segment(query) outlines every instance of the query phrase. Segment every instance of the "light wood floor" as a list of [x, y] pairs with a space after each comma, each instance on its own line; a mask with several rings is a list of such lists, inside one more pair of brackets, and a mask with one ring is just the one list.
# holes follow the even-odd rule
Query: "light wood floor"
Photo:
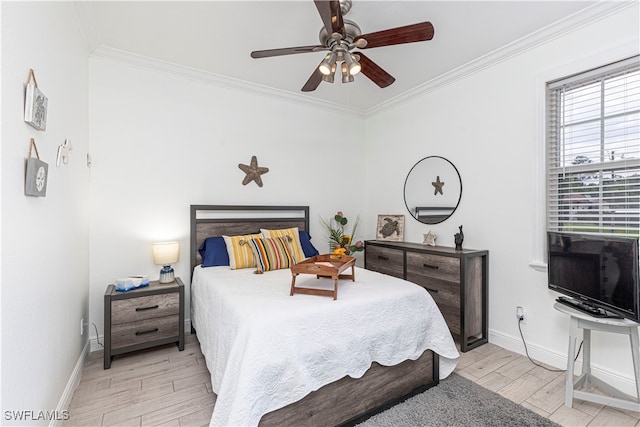
[[[65, 422], [64, 426], [205, 426], [209, 424], [216, 396], [212, 392], [209, 374], [195, 336], [187, 335], [184, 352], [180, 352], [174, 344], [115, 358], [109, 370], [103, 370], [103, 351], [92, 352], [87, 359], [80, 384], [73, 397], [69, 408], [70, 418]], [[564, 426], [640, 426], [640, 413], [625, 411], [587, 402], [575, 401], [572, 409], [564, 407], [564, 373], [548, 371], [532, 364], [526, 357], [511, 352], [492, 344], [487, 344], [463, 354], [456, 369], [457, 373]]]

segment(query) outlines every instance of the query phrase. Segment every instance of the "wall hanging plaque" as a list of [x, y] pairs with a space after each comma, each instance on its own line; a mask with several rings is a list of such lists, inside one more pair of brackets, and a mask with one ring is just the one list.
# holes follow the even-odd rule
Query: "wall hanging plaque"
[[46, 123], [48, 99], [39, 89], [37, 83], [33, 69], [30, 69], [26, 87], [25, 100], [24, 121], [26, 122], [38, 130], [46, 131]]
[[[25, 195], [27, 196], [46, 197], [46, 192], [48, 173], [48, 164], [40, 160], [38, 151], [34, 140], [32, 137], [30, 141], [29, 156], [26, 163], [25, 190]], [[32, 149], [35, 150], [36, 158], [32, 158]]]
[[246, 185], [252, 181], [254, 181], [259, 187], [263, 186], [261, 175], [269, 172], [269, 168], [265, 167], [259, 167], [258, 165], [257, 156], [252, 156], [251, 160], [250, 165], [242, 164], [237, 165], [246, 175], [242, 182], [243, 185]]

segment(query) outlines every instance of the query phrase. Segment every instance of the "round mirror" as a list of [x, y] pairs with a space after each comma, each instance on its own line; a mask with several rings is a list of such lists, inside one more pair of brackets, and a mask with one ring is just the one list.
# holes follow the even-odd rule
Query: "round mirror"
[[457, 169], [449, 160], [439, 156], [429, 156], [417, 162], [410, 170], [405, 181], [404, 196], [406, 206], [411, 215], [420, 222], [427, 224], [436, 224], [444, 221], [453, 214], [460, 202], [462, 193], [462, 182]]

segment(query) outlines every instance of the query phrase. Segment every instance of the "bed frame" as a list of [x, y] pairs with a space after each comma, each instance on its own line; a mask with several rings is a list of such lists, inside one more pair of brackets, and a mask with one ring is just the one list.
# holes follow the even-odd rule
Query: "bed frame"
[[[346, 376], [311, 393], [299, 401], [265, 415], [260, 422], [259, 426], [318, 426], [353, 425], [439, 383], [439, 355], [427, 349], [418, 360], [408, 360], [395, 366], [386, 367], [374, 362], [369, 370], [359, 380]], [[191, 272], [201, 261], [198, 249], [205, 239], [212, 236], [245, 234], [256, 233], [262, 228], [286, 228], [297, 227], [302, 230], [309, 230], [309, 206], [191, 205]], [[198, 328], [192, 322], [192, 334]]]

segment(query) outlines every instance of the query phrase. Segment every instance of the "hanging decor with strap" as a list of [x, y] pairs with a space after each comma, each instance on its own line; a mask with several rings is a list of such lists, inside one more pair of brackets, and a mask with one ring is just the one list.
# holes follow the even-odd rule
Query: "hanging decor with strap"
[[38, 130], [45, 131], [46, 126], [48, 99], [47, 98], [38, 87], [33, 69], [30, 69], [25, 91], [25, 100], [24, 121], [26, 122]]
[[[25, 196], [46, 197], [46, 192], [48, 177], [48, 164], [40, 160], [37, 147], [33, 138], [30, 141], [29, 154], [26, 163], [25, 188]], [[35, 150], [36, 158], [32, 157], [32, 150]]]

